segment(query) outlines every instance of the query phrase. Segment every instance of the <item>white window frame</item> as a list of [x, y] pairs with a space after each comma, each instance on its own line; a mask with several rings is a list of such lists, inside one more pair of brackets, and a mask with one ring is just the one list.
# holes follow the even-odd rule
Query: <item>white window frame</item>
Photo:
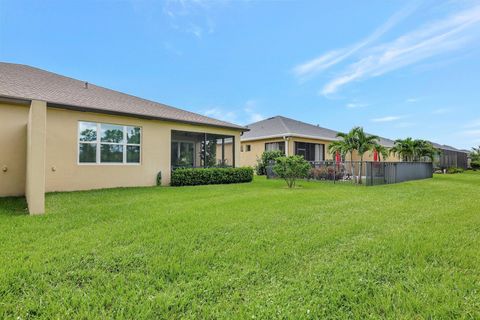
[[[99, 122], [84, 120], [79, 120], [77, 127], [77, 165], [108, 165], [120, 165], [137, 166], [142, 164], [142, 151], [143, 129], [141, 126], [133, 125], [126, 125], [120, 124]], [[123, 146], [123, 162], [101, 162], [101, 144], [109, 145], [119, 145]], [[108, 125], [122, 126], [123, 130], [123, 143], [107, 142], [101, 142], [101, 124]], [[96, 162], [80, 162], [80, 144], [96, 144]], [[96, 141], [80, 141], [80, 123], [90, 123], [96, 125]], [[140, 143], [138, 144], [128, 143], [127, 134], [127, 127], [133, 127], [140, 128]], [[127, 146], [137, 146], [140, 148], [139, 161], [138, 163], [134, 162], [127, 162]]]

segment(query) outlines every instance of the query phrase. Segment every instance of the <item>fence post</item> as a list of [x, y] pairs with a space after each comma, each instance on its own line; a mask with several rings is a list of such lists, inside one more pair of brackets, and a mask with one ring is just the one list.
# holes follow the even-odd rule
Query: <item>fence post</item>
[[397, 179], [397, 164], [399, 163], [395, 163], [394, 168], [394, 183], [396, 183]]
[[335, 185], [336, 182], [336, 164], [334, 161], [333, 165], [334, 169], [334, 174], [333, 181]]
[[373, 180], [373, 162], [370, 162], [370, 184], [371, 186], [375, 185], [375, 182]]

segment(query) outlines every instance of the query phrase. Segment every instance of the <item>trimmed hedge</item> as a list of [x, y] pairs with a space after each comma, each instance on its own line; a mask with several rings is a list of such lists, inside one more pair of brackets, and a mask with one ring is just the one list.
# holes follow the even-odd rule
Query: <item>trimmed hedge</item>
[[253, 168], [249, 167], [243, 167], [239, 168], [184, 168], [173, 170], [171, 178], [171, 186], [189, 186], [196, 185], [219, 184], [226, 184], [237, 183], [252, 182], [254, 173]]

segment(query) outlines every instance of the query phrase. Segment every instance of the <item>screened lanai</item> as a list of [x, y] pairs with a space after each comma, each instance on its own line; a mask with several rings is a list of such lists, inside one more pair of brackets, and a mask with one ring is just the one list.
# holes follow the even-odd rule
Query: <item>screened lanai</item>
[[184, 131], [172, 131], [171, 140], [171, 163], [172, 169], [181, 168], [195, 168], [218, 167], [235, 167], [234, 144], [234, 136], [205, 133], [190, 132]]

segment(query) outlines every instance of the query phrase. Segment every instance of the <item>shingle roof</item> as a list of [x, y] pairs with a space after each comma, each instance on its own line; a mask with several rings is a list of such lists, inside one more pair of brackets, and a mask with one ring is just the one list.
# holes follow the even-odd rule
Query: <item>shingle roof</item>
[[87, 89], [85, 82], [25, 65], [0, 62], [0, 96], [10, 98], [30, 100], [34, 99], [45, 101], [52, 106], [63, 106], [102, 112], [127, 115], [157, 119], [168, 120], [230, 128], [245, 131], [244, 127], [159, 103], [98, 86], [89, 83]]
[[[251, 130], [244, 133], [241, 138], [242, 141], [256, 140], [279, 137], [288, 136], [304, 137], [331, 141], [340, 140], [336, 136], [339, 132], [337, 131], [310, 124], [281, 116], [275, 116], [246, 126]], [[391, 147], [395, 144], [392, 140], [380, 137], [380, 144], [386, 147]]]
[[451, 146], [447, 145], [443, 145], [430, 141], [429, 141], [435, 148], [450, 151], [452, 151], [465, 153], [469, 153], [469, 152], [465, 150], [461, 150]]

